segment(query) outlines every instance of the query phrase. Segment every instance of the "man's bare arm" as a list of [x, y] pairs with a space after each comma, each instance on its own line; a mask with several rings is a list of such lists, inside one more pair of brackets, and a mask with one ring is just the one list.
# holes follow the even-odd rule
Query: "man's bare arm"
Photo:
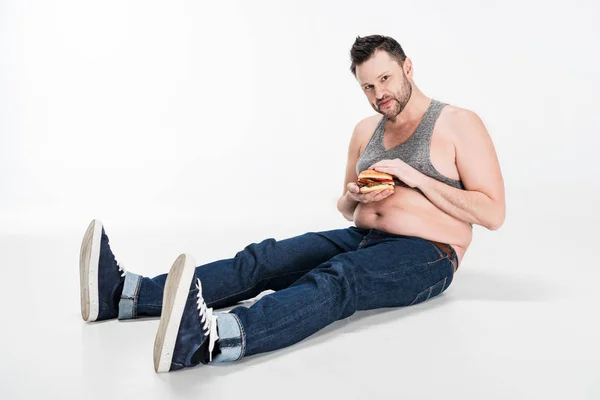
[[356, 167], [360, 153], [361, 144], [364, 139], [364, 135], [371, 129], [373, 122], [372, 117], [367, 117], [359, 122], [355, 127], [348, 146], [348, 151], [343, 193], [337, 203], [337, 208], [347, 221], [353, 221], [353, 214], [359, 202], [348, 196], [348, 183], [355, 182], [359, 179], [356, 173]]
[[422, 174], [418, 187], [432, 203], [447, 213], [459, 219], [486, 227], [491, 230], [496, 230], [503, 224], [505, 217], [505, 196], [504, 183], [495, 149], [488, 132], [480, 118], [474, 112], [467, 110], [459, 110], [454, 118], [453, 128], [455, 132], [456, 165], [466, 190], [457, 189]]
[[340, 212], [347, 221], [353, 221], [354, 212], [359, 202], [354, 200], [348, 196], [348, 191], [337, 201], [337, 207]]

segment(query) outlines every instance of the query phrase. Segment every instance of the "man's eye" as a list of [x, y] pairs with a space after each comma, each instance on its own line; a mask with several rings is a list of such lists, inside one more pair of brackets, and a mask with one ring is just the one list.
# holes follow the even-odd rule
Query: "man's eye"
[[386, 76], [388, 75], [384, 76], [383, 75], [382, 80], [387, 80], [388, 76]]
[[372, 86], [371, 85], [367, 85], [366, 87], [365, 85], [365, 90], [367, 90], [371, 88]]

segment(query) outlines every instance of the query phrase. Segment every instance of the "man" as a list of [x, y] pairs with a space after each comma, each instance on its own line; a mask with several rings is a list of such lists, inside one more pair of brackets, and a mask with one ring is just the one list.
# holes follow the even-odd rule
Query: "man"
[[[161, 316], [154, 348], [154, 365], [157, 372], [170, 371], [196, 365], [238, 360], [249, 355], [276, 350], [298, 342], [337, 320], [348, 317], [358, 310], [414, 305], [439, 295], [449, 287], [472, 238], [472, 223], [494, 230], [503, 224], [505, 212], [504, 185], [494, 146], [482, 122], [474, 112], [449, 105], [425, 96], [414, 84], [412, 63], [395, 39], [374, 35], [356, 39], [351, 50], [351, 69], [376, 114], [357, 123], [350, 140], [343, 193], [337, 207], [344, 217], [356, 225], [343, 229], [309, 233], [279, 241], [272, 238], [250, 244], [231, 258], [196, 267], [193, 258], [186, 254], [179, 255], [168, 274], [150, 278], [126, 271], [115, 259], [102, 224], [93, 220], [83, 238], [80, 261], [82, 317], [87, 321]], [[359, 173], [367, 168], [394, 175], [395, 188], [362, 194], [356, 183]], [[276, 292], [264, 296], [250, 307], [238, 306], [227, 312], [213, 312], [214, 308], [228, 307], [269, 289]]]

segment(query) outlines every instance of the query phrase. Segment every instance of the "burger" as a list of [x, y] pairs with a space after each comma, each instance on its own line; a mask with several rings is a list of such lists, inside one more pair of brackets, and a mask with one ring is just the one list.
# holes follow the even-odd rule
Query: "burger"
[[368, 193], [374, 191], [378, 191], [388, 189], [394, 190], [395, 186], [394, 180], [392, 175], [374, 170], [369, 169], [361, 172], [358, 176], [358, 180], [357, 184], [361, 193]]

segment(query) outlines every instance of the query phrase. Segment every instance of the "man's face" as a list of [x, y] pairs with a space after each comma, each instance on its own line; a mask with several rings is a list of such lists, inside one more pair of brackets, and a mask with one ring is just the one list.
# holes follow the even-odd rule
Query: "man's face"
[[356, 67], [356, 76], [373, 109], [377, 112], [384, 115], [390, 119], [394, 119], [404, 109], [410, 98], [412, 93], [412, 86], [398, 62], [389, 56], [387, 52], [383, 51], [376, 51], [371, 58]]

